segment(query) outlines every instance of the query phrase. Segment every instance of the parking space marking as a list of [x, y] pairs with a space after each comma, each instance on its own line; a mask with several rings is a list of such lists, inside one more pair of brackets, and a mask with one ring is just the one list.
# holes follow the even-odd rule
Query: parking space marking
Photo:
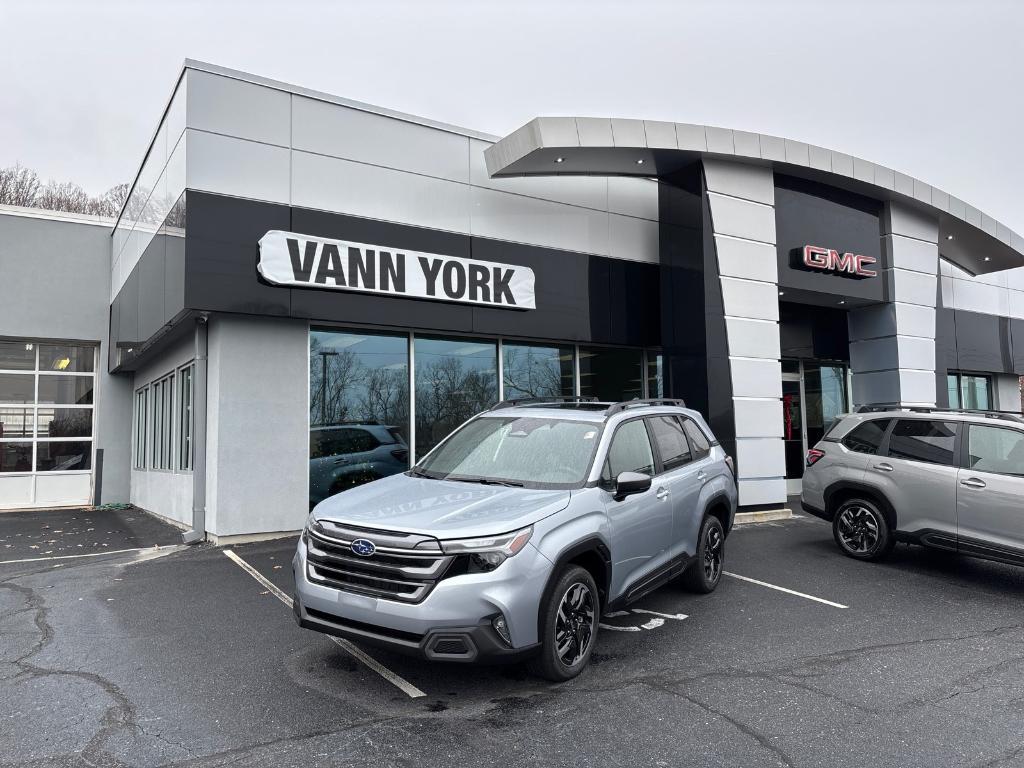
[[[401, 690], [411, 698], [426, 697], [425, 693], [389, 669], [348, 641], [334, 636], [326, 636], [333, 642], [393, 685]], [[259, 571], [231, 550], [222, 551], [225, 555], [255, 579], [290, 609], [293, 605], [293, 599], [262, 575]]]
[[[75, 559], [95, 557], [107, 555], [118, 554], [133, 552], [147, 552], [161, 550], [160, 546], [143, 548], [133, 548], [103, 551], [91, 553], [84, 553], [72, 555], [54, 556], [47, 556], [0, 561], [0, 565], [47, 561]], [[169, 546], [178, 548], [177, 544]]]
[[850, 606], [845, 605], [822, 598], [807, 594], [769, 583], [730, 572], [723, 571], [724, 575], [771, 589], [810, 600], [840, 609], [845, 609]]
[[613, 631], [630, 632], [636, 632], [655, 629], [664, 625], [667, 619], [680, 621], [688, 618], [687, 614], [670, 614], [644, 609], [638, 608], [607, 613], [601, 618], [619, 618], [633, 614], [647, 614], [655, 617], [638, 626], [617, 626], [603, 623], [599, 623], [600, 628]]

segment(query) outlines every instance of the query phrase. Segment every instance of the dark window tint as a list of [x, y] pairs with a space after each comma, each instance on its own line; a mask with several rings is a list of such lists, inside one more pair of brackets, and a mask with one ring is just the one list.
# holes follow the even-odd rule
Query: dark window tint
[[0, 444], [0, 472], [32, 472], [32, 442], [17, 443], [6, 442]]
[[90, 469], [92, 443], [63, 441], [58, 442], [42, 441], [37, 444], [37, 454], [36, 469], [41, 472], [50, 471], [73, 471]]
[[711, 445], [709, 440], [702, 430], [691, 420], [685, 418], [684, 423], [684, 429], [693, 447], [694, 455], [695, 460], [701, 458], [709, 453]]
[[351, 437], [352, 447], [352, 451], [357, 452], [372, 451], [380, 445], [379, 441], [369, 432], [364, 430], [353, 430]]
[[39, 404], [91, 404], [93, 400], [93, 378], [78, 376], [57, 376], [44, 374], [39, 376]]
[[653, 475], [653, 454], [646, 427], [640, 418], [622, 424], [616, 431], [610, 446], [605, 467], [605, 481], [611, 481], [623, 472], [636, 472]]
[[669, 416], [652, 418], [649, 420], [662, 462], [664, 471], [669, 471], [684, 465], [690, 461], [690, 449], [682, 426], [677, 418]]
[[890, 438], [888, 456], [896, 458], [931, 463], [953, 465], [956, 424], [952, 423], [917, 419], [913, 420], [908, 419], [897, 421]]
[[1024, 476], [1024, 433], [1010, 429], [973, 424], [969, 427], [968, 450], [970, 468], [976, 471], [1020, 476]]
[[870, 454], [876, 454], [880, 448], [884, 434], [890, 423], [891, 419], [882, 419], [864, 422], [851, 431], [842, 441], [843, 445], [848, 449], [855, 452]]

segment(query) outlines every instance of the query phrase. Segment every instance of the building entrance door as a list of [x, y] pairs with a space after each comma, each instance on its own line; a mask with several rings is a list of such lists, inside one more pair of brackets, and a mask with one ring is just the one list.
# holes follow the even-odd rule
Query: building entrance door
[[787, 495], [800, 494], [806, 451], [821, 439], [832, 422], [840, 414], [850, 410], [849, 389], [849, 366], [844, 362], [783, 360], [782, 364], [783, 432], [785, 451]]

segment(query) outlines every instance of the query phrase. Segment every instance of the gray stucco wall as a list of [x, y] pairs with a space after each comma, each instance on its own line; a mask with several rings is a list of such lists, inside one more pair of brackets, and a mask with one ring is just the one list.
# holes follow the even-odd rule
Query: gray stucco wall
[[217, 316], [210, 320], [207, 443], [207, 529], [217, 536], [300, 530], [308, 512], [308, 375], [309, 355], [307, 322], [274, 318], [260, 319], [232, 316]]
[[0, 208], [0, 338], [70, 340], [100, 344], [97, 373], [95, 444], [105, 452], [101, 482], [102, 502], [126, 502], [129, 497], [131, 396], [128, 380], [106, 374], [110, 281], [110, 222], [49, 215], [28, 209]]

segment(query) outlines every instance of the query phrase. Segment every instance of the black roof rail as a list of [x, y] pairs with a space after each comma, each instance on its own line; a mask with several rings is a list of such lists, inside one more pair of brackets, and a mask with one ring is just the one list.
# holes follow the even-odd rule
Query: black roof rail
[[903, 411], [915, 413], [937, 413], [962, 414], [1024, 423], [1024, 415], [1018, 412], [1009, 411], [941, 407], [902, 405], [897, 403], [883, 403], [879, 404], [870, 404], [858, 406], [853, 413], [877, 413], [891, 411]]
[[618, 402], [609, 406], [605, 413], [610, 416], [636, 406], [672, 406], [686, 408], [685, 402], [681, 399], [659, 398], [649, 398], [645, 399], [637, 399]]
[[535, 397], [517, 398], [500, 401], [491, 407], [490, 411], [506, 408], [534, 405], [569, 403], [594, 403], [598, 402], [597, 398], [592, 396], [558, 396], [556, 397]]

